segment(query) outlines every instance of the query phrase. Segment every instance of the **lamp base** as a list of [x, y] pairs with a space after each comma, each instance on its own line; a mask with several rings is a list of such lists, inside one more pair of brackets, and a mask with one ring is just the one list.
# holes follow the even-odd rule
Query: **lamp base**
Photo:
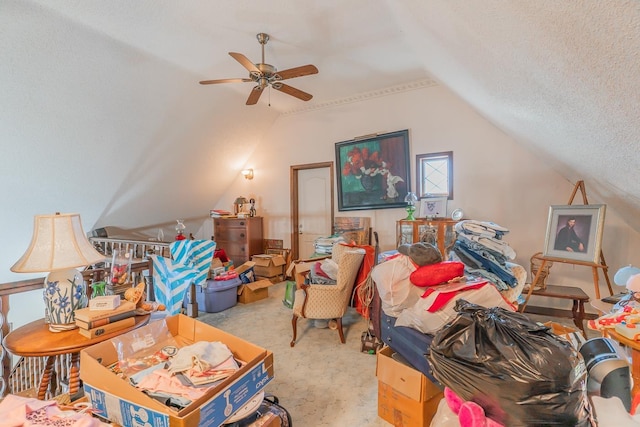
[[416, 209], [414, 205], [408, 205], [406, 208], [406, 210], [408, 214], [405, 220], [411, 221], [415, 221], [414, 213]]
[[88, 302], [82, 276], [78, 270], [74, 269], [53, 271], [45, 278], [44, 299], [46, 310], [45, 322], [48, 323], [50, 332], [59, 332], [76, 328], [74, 311], [77, 309], [87, 307]]

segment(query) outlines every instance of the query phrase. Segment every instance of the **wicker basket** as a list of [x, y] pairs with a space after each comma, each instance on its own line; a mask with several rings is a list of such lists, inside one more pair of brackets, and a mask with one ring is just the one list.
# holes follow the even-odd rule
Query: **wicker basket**
[[[549, 271], [554, 262], [552, 262], [547, 260], [542, 271], [541, 271], [537, 282], [531, 285], [536, 289], [546, 289], [547, 284], [546, 281], [549, 275]], [[533, 282], [543, 261], [542, 255], [541, 251], [533, 255], [530, 260], [531, 280]]]

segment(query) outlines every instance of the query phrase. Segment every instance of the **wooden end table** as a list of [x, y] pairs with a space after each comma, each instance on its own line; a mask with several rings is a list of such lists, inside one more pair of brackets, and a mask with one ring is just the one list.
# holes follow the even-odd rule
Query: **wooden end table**
[[57, 356], [67, 354], [71, 355], [69, 378], [69, 395], [72, 396], [80, 390], [79, 366], [80, 350], [117, 336], [147, 324], [150, 318], [150, 314], [140, 316], [135, 316], [135, 324], [128, 328], [89, 339], [80, 334], [77, 329], [52, 333], [43, 319], [36, 320], [12, 331], [3, 340], [4, 347], [13, 355], [27, 357], [46, 357], [45, 368], [41, 378], [38, 393], [38, 399], [44, 400], [52, 377], [54, 363]]
[[584, 325], [584, 319], [590, 319], [597, 318], [597, 316], [585, 312], [584, 304], [589, 302], [589, 297], [581, 288], [569, 286], [548, 285], [543, 289], [535, 289], [529, 293], [532, 295], [553, 298], [572, 300], [573, 304], [571, 310], [564, 310], [550, 307], [528, 306], [524, 306], [524, 312], [528, 313], [558, 317], [571, 318], [576, 326], [580, 329], [584, 337], [587, 337]]

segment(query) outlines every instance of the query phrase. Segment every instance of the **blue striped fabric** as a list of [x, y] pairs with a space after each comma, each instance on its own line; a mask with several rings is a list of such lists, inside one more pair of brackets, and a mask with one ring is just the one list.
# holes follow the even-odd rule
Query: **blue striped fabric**
[[157, 302], [164, 304], [169, 315], [179, 314], [182, 308], [184, 296], [190, 284], [196, 279], [198, 272], [193, 268], [177, 262], [171, 259], [155, 255], [151, 255], [153, 266], [154, 288], [155, 297]]
[[207, 240], [186, 240], [177, 241], [170, 243], [170, 251], [173, 259], [177, 262], [196, 269], [198, 273], [194, 281], [196, 285], [204, 285], [208, 276], [216, 245], [215, 241]]

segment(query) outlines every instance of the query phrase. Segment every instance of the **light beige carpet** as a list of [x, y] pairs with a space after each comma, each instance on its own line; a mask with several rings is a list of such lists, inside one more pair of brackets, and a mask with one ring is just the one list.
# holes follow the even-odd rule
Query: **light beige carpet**
[[341, 345], [337, 330], [315, 328], [310, 320], [302, 319], [298, 320], [298, 335], [295, 347], [291, 348], [292, 329], [291, 324], [292, 311], [282, 304], [286, 284], [282, 282], [269, 288], [269, 298], [248, 304], [239, 304], [220, 313], [200, 313], [199, 320], [274, 352], [274, 378], [264, 391], [278, 397], [280, 404], [290, 412], [294, 427], [346, 426], [389, 426], [389, 424], [377, 416], [377, 380], [375, 374], [376, 356], [360, 352], [361, 333], [367, 330], [367, 322], [352, 308], [343, 319], [346, 343]]

